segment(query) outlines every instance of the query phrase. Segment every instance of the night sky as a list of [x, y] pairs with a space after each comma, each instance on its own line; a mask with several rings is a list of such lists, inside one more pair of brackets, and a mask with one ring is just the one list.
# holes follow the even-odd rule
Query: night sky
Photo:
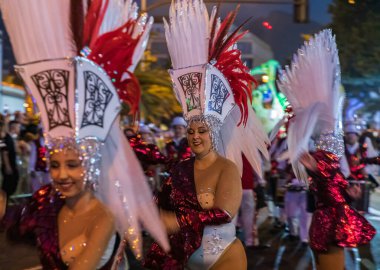
[[[306, 24], [297, 24], [293, 22], [293, 4], [270, 5], [264, 4], [242, 4], [237, 21], [237, 23], [243, 22], [248, 16], [253, 18], [245, 28], [248, 29], [266, 42], [271, 46], [277, 60], [284, 64], [288, 62], [291, 56], [303, 42], [301, 34], [312, 34], [322, 29], [331, 21], [331, 17], [328, 11], [328, 7], [332, 0], [309, 0], [309, 15], [310, 22]], [[4, 54], [5, 58], [3, 64], [3, 69], [7, 75], [7, 70], [11, 70], [14, 63], [10, 46], [5, 33], [3, 34], [4, 42]], [[168, 15], [169, 4], [151, 12], [151, 14], [158, 18]], [[224, 4], [222, 6], [222, 18], [229, 11], [234, 8], [235, 4]], [[271, 30], [265, 29], [262, 25], [262, 21], [269, 21], [274, 28]], [[158, 1], [152, 0], [148, 0], [148, 5]], [[4, 33], [3, 24], [1, 20], [0, 27]]]

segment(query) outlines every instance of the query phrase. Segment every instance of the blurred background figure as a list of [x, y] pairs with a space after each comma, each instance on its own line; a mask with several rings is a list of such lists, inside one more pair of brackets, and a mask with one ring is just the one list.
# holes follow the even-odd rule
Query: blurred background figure
[[186, 136], [186, 130], [187, 124], [183, 117], [178, 116], [172, 119], [171, 128], [173, 130], [174, 134], [173, 138], [168, 142], [166, 143], [165, 150], [166, 155], [168, 159], [175, 163], [176, 162], [189, 158], [191, 155], [191, 150], [188, 143]]
[[17, 157], [16, 149], [17, 145], [17, 141], [20, 131], [20, 123], [13, 120], [8, 123], [8, 131], [5, 133], [3, 141], [5, 145], [1, 152], [1, 162], [2, 160], [1, 168], [3, 179], [2, 188], [8, 197], [15, 193], [19, 179], [19, 174], [16, 161]]
[[166, 170], [166, 166], [168, 162], [167, 158], [163, 154], [160, 150], [155, 143], [155, 139], [153, 134], [151, 130], [148, 126], [144, 124], [140, 124], [139, 127], [138, 132], [133, 135], [134, 131], [133, 128], [127, 128], [124, 130], [124, 134], [128, 134], [127, 137], [129, 141], [130, 145], [134, 151], [142, 167], [147, 178], [148, 183], [153, 191], [160, 187], [161, 179], [161, 172]]
[[28, 169], [28, 173], [30, 178], [30, 182], [31, 188], [33, 193], [41, 187], [50, 183], [50, 178], [47, 166], [46, 159], [46, 152], [45, 141], [44, 141], [42, 128], [34, 125], [28, 128], [31, 129], [35, 129], [35, 135], [34, 139], [29, 142], [30, 148], [30, 156]]
[[290, 164], [289, 163], [288, 176], [288, 182], [284, 200], [286, 217], [289, 230], [289, 239], [294, 240], [299, 238], [301, 242], [305, 245], [309, 242], [309, 229], [311, 222], [312, 214], [307, 211], [308, 209], [307, 204], [308, 198], [307, 191], [307, 187], [305, 183], [296, 178], [294, 174]]
[[276, 137], [272, 143], [269, 150], [270, 156], [270, 166], [266, 173], [266, 179], [268, 179], [269, 185], [268, 184], [269, 195], [271, 199], [269, 202], [269, 209], [272, 214], [274, 218], [274, 228], [281, 229], [285, 227], [286, 217], [284, 206], [284, 195], [285, 197], [287, 179], [288, 157], [286, 156], [287, 148], [287, 139], [286, 128], [284, 127], [279, 129], [279, 131]]
[[340, 161], [342, 168], [342, 172], [352, 185], [360, 185], [361, 193], [361, 197], [353, 202], [352, 203], [355, 208], [359, 211], [368, 212], [370, 193], [370, 188], [379, 186], [377, 179], [372, 175], [377, 173], [373, 166], [369, 166], [367, 160], [378, 156], [378, 153], [373, 146], [370, 137], [361, 137], [361, 126], [354, 122], [347, 122], [344, 127], [345, 135], [345, 154]]

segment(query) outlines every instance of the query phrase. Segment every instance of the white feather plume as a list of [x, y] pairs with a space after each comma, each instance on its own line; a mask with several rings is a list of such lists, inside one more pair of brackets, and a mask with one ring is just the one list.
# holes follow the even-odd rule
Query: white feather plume
[[115, 30], [126, 22], [131, 19], [136, 20], [138, 16], [138, 7], [136, 3], [131, 0], [114, 0], [108, 2], [108, 7], [103, 20], [101, 26], [99, 30], [99, 36], [105, 33]]
[[256, 173], [260, 176], [262, 176], [262, 157], [269, 161], [269, 156], [267, 148], [270, 143], [267, 135], [260, 121], [256, 116], [252, 108], [249, 107], [248, 118], [246, 126], [240, 125], [241, 126], [236, 126], [240, 119], [241, 113], [238, 107], [235, 107], [227, 117], [220, 131], [220, 138], [218, 146], [218, 152], [223, 156], [233, 161], [237, 166], [241, 176], [243, 172], [242, 153], [244, 154]]
[[[49, 59], [56, 59], [76, 56], [76, 49], [72, 41], [70, 26], [70, 0], [53, 1], [49, 0], [39, 0], [37, 5], [35, 1], [15, 0], [1, 0], [1, 6], [2, 14], [6, 27], [8, 33], [11, 33], [10, 38], [12, 45], [14, 54], [18, 64], [22, 64]], [[31, 14], [38, 14], [38, 16], [31, 16]]]
[[296, 174], [298, 178], [306, 180], [307, 176], [304, 167], [297, 162], [300, 154], [309, 150], [309, 139], [324, 132], [338, 130], [341, 126], [341, 121], [342, 97], [339, 91], [340, 83], [340, 68], [337, 47], [336, 48], [335, 38], [332, 34], [331, 30], [327, 29], [322, 31], [314, 36], [310, 41], [305, 43], [294, 56], [291, 67], [287, 66], [281, 75], [279, 82], [280, 89], [285, 94], [293, 109], [296, 118], [291, 119], [289, 130], [288, 143], [291, 161]]
[[209, 17], [206, 6], [203, 2], [198, 0], [194, 1], [181, 1], [177, 0], [172, 3], [169, 13], [170, 25], [167, 22], [164, 17], [164, 23], [168, 48], [172, 63], [174, 69], [179, 69], [187, 67], [205, 64], [208, 62], [208, 47], [210, 34]]

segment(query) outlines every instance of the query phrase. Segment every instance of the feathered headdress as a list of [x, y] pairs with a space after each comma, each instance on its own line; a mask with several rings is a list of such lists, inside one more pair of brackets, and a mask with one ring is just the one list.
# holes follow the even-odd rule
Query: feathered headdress
[[135, 80], [132, 73], [145, 48], [152, 20], [145, 15], [137, 18], [137, 5], [130, 0], [93, 0], [87, 8], [83, 1], [69, 0], [56, 1], [46, 0], [35, 1], [15, 0], [2, 0], [1, 7], [3, 16], [11, 41], [18, 65], [16, 69], [34, 98], [41, 115], [48, 146], [54, 149], [73, 146], [80, 150], [86, 169], [86, 180], [92, 182], [99, 180], [97, 194], [116, 216], [117, 229], [122, 236], [126, 236], [137, 256], [141, 255], [141, 245], [140, 222], [168, 250], [168, 245], [164, 228], [161, 224], [142, 170], [134, 154], [119, 127], [118, 114], [120, 106], [120, 99], [129, 103], [133, 111], [136, 111], [139, 97], [137, 84], [133, 87], [134, 91], [130, 91], [129, 84]]
[[241, 52], [236, 47], [236, 43], [246, 32], [239, 33], [242, 26], [235, 29], [232, 33], [228, 34], [237, 15], [237, 10], [230, 12], [222, 22], [218, 16], [218, 9], [214, 6], [210, 19], [205, 4], [200, 0], [193, 0], [181, 1], [177, 0], [172, 3], [170, 10], [170, 24], [164, 19], [166, 38], [173, 68], [170, 72], [177, 98], [181, 104], [186, 121], [191, 121], [195, 119], [203, 119], [211, 128], [213, 144], [221, 154], [234, 161], [242, 172], [242, 163], [241, 154], [244, 154], [257, 172], [261, 172], [260, 152], [267, 156], [267, 138], [250, 105], [252, 84], [255, 83], [254, 78], [249, 74], [249, 70], [243, 63], [241, 59]]
[[294, 57], [290, 67], [286, 67], [285, 71], [282, 72], [279, 82], [279, 86], [281, 90], [286, 96], [293, 110], [294, 116], [290, 121], [288, 137], [288, 144], [291, 160], [296, 176], [300, 179], [307, 180], [307, 175], [304, 168], [298, 161], [300, 154], [309, 151], [309, 140], [313, 139], [317, 148], [328, 151], [340, 156], [344, 153], [342, 126], [342, 110], [343, 96], [340, 92], [340, 68], [337, 47], [333, 36], [331, 30], [324, 30], [317, 34], [308, 42], [306, 42]]

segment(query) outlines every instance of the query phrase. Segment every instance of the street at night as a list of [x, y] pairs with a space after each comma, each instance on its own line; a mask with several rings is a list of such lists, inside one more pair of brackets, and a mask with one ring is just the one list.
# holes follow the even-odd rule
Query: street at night
[[[267, 218], [268, 212], [266, 208], [264, 208], [259, 218], [260, 227], [259, 232], [260, 239], [263, 246], [266, 244], [270, 247], [261, 249], [246, 249], [248, 261], [248, 270], [307, 270], [316, 269], [313, 260], [313, 255], [311, 249], [297, 240], [289, 240], [286, 232], [273, 228], [271, 219]], [[6, 243], [4, 231], [0, 235], [0, 248], [3, 252], [0, 253], [0, 270], [35, 270], [39, 269], [39, 262], [37, 250], [29, 245]], [[375, 270], [380, 269], [380, 236], [378, 233], [370, 244], [359, 248], [345, 249], [346, 259], [346, 270]], [[371, 195], [371, 203], [370, 214], [365, 215], [367, 218], [376, 229], [380, 232], [380, 189]], [[133, 270], [143, 270], [134, 260], [130, 269]], [[146, 242], [144, 246], [147, 248], [150, 239], [145, 237]]]

